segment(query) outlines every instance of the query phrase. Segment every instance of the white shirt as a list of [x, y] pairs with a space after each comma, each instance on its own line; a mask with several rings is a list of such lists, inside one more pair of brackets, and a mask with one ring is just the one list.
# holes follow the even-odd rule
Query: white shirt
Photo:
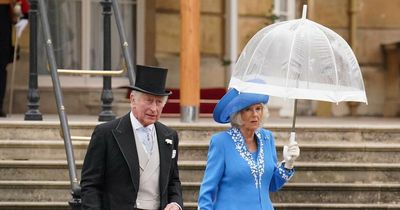
[[[134, 131], [137, 135], [144, 149], [149, 156], [151, 155], [153, 146], [155, 142], [156, 137], [155, 132], [155, 128], [154, 124], [151, 124], [145, 127], [140, 123], [134, 115], [130, 111], [130, 116], [132, 127]], [[146, 128], [147, 129], [149, 133], [146, 132]]]

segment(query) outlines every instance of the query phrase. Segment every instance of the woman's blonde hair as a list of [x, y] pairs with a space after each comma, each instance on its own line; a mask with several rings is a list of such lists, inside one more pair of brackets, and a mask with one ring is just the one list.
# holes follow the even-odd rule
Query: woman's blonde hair
[[[243, 110], [243, 109], [235, 113], [233, 113], [230, 117], [230, 122], [232, 127], [234, 127], [239, 128], [243, 123], [240, 112]], [[268, 108], [266, 104], [261, 103], [261, 104], [263, 107], [263, 115], [261, 119], [260, 126], [261, 127], [269, 116], [269, 113]]]

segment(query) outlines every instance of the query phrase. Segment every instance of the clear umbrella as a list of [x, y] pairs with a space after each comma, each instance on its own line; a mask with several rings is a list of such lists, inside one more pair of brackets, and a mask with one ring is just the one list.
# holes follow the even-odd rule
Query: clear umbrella
[[[352, 50], [345, 40], [338, 34], [326, 27], [310, 20], [306, 19], [306, 6], [303, 6], [303, 18], [272, 24], [262, 29], [255, 34], [246, 45], [240, 56], [232, 73], [229, 87], [234, 88], [242, 92], [251, 92], [292, 99], [305, 99], [326, 101], [337, 103], [343, 101], [367, 102], [362, 75], [356, 58]], [[297, 100], [295, 100], [295, 109], [292, 130], [294, 136], [295, 126], [296, 106]]]

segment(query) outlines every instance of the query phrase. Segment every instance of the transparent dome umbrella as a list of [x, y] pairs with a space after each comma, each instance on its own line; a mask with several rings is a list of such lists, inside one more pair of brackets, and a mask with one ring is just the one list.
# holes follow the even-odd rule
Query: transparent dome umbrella
[[295, 99], [292, 133], [294, 139], [297, 99], [305, 99], [326, 101], [336, 103], [344, 101], [367, 102], [362, 75], [356, 58], [352, 50], [345, 40], [338, 34], [326, 27], [310, 20], [306, 19], [306, 6], [303, 6], [303, 18], [271, 24], [257, 32], [249, 41], [241, 53], [231, 76], [229, 88], [235, 88], [239, 91], [264, 94], [291, 99]]

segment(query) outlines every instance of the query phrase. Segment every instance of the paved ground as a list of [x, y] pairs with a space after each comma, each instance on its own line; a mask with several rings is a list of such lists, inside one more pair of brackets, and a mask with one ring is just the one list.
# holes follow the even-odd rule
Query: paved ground
[[[301, 127], [307, 127], [311, 126], [318, 127], [322, 126], [329, 127], [331, 126], [352, 127], [358, 128], [363, 127], [373, 127], [400, 128], [400, 117], [394, 118], [372, 117], [329, 117], [331, 118], [323, 117], [306, 117], [298, 116], [296, 122], [296, 126]], [[24, 124], [37, 123], [58, 123], [59, 119], [57, 115], [43, 115], [43, 121], [24, 121], [24, 115], [20, 114], [15, 114], [10, 117], [4, 118], [0, 118], [0, 124], [5, 123], [20, 123]], [[163, 117], [159, 120], [169, 125], [187, 125], [210, 126], [220, 126], [222, 125], [215, 122], [209, 117], [201, 117], [197, 122], [189, 123], [181, 122], [180, 117]], [[68, 115], [68, 120], [69, 124], [98, 124], [98, 116], [92, 115]], [[274, 117], [268, 119], [265, 124], [272, 126], [277, 126], [290, 127], [292, 124], [292, 118], [278, 118]]]

